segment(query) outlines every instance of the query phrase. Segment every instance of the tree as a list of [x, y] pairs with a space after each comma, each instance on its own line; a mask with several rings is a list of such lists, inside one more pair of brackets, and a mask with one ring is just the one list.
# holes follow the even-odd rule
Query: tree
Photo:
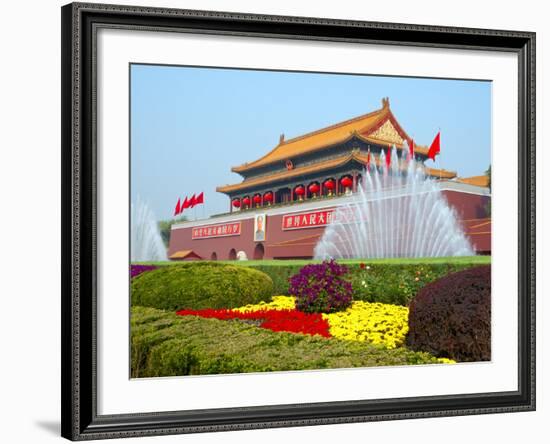
[[[491, 166], [490, 164], [488, 168], [485, 172], [485, 174], [488, 178], [488, 187], [491, 192]], [[486, 208], [486, 213], [488, 217], [491, 217], [491, 197], [489, 197], [489, 199], [486, 205], [485, 210]]]
[[180, 218], [176, 219], [163, 220], [158, 222], [159, 231], [164, 245], [168, 248], [169, 243], [170, 239], [171, 228], [174, 223], [184, 222], [188, 220], [187, 216], [181, 216]]

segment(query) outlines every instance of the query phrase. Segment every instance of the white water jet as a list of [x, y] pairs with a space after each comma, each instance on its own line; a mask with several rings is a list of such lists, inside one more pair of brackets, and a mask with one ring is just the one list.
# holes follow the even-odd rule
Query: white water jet
[[131, 203], [131, 262], [154, 261], [162, 261], [167, 260], [166, 250], [161, 237], [156, 219], [153, 213], [146, 203], [138, 197], [137, 204]]
[[[475, 254], [469, 240], [464, 233], [454, 210], [446, 200], [437, 181], [426, 176], [423, 165], [413, 160], [399, 159], [394, 145], [391, 155], [391, 165], [387, 168], [385, 152], [381, 153], [378, 166], [372, 165], [363, 171], [362, 181], [357, 187], [357, 191], [347, 203], [336, 208], [330, 223], [315, 248], [314, 255], [316, 259], [422, 257], [467, 256]], [[408, 149], [405, 143], [403, 153], [407, 153]]]

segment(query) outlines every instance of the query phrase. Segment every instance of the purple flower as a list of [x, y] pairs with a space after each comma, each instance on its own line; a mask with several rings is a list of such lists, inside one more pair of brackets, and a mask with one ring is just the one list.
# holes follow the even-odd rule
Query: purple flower
[[158, 268], [157, 266], [151, 265], [139, 265], [131, 264], [130, 269], [131, 278], [133, 278], [145, 272]]
[[299, 310], [307, 312], [324, 312], [328, 313], [345, 309], [352, 303], [352, 288], [351, 283], [343, 278], [348, 272], [347, 267], [332, 260], [317, 264], [309, 264], [301, 268], [300, 271], [289, 279], [289, 293], [296, 297], [296, 306]]

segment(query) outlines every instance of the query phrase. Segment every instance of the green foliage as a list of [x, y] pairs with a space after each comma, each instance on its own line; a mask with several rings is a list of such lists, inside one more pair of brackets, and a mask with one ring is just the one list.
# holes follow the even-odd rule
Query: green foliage
[[[470, 256], [468, 257], [422, 258], [404, 258], [373, 260], [339, 260], [338, 263], [347, 265], [349, 270], [347, 277], [352, 283], [354, 300], [363, 300], [369, 302], [381, 302], [406, 306], [419, 290], [427, 284], [449, 273], [466, 269], [483, 264], [491, 264], [491, 256]], [[262, 261], [234, 261], [225, 263], [239, 267], [256, 269], [270, 276], [273, 282], [273, 290], [272, 295], [280, 295], [289, 294], [289, 278], [298, 273], [304, 265], [321, 262], [309, 260], [264, 260]], [[159, 266], [178, 266], [171, 262], [154, 262]]]
[[409, 330], [406, 340], [407, 345], [414, 350], [423, 350], [441, 357], [449, 358], [458, 361], [485, 361], [491, 359], [491, 270], [490, 266], [481, 266], [450, 274], [424, 287], [412, 301], [409, 308]]
[[307, 335], [268, 331], [240, 321], [223, 321], [192, 316], [178, 316], [174, 313], [143, 307], [131, 307], [131, 377], [153, 377], [166, 376], [300, 370], [330, 368], [342, 368], [436, 363], [437, 359], [426, 353], [409, 351], [405, 348], [389, 349], [366, 343], [339, 340]]
[[173, 224], [187, 221], [188, 220], [187, 216], [182, 216], [176, 219], [163, 220], [158, 222], [158, 226], [163, 243], [168, 249], [169, 242], [170, 240], [171, 228]]
[[217, 308], [232, 308], [267, 300], [271, 297], [273, 290], [273, 283], [270, 277], [264, 273], [250, 268], [212, 262], [192, 262], [163, 267], [139, 275], [132, 280], [131, 287], [131, 293], [132, 305], [138, 305], [168, 310]]
[[[346, 277], [352, 284], [354, 300], [361, 300], [369, 302], [379, 302], [406, 306], [422, 287], [449, 273], [466, 269], [478, 264], [478, 260], [464, 261], [455, 261], [441, 262], [435, 259], [433, 263], [427, 262], [378, 262], [342, 262], [347, 264], [349, 271]], [[246, 265], [269, 275], [274, 282], [273, 295], [289, 294], [289, 278], [299, 272], [302, 266], [282, 263], [278, 264], [267, 265]]]
[[[490, 164], [488, 168], [485, 172], [485, 173], [488, 177], [488, 185], [490, 191], [492, 187], [491, 178], [491, 166]], [[486, 205], [486, 209], [487, 217], [490, 217], [491, 215], [491, 199], [489, 199]]]
[[[439, 264], [461, 264], [476, 265], [489, 264], [491, 260], [490, 256], [458, 256], [456, 257], [438, 257], [416, 258], [394, 258], [372, 259], [344, 259], [338, 260], [338, 263], [348, 265], [366, 263], [370, 265], [391, 264], [402, 265]], [[217, 262], [223, 263], [236, 264], [246, 266], [256, 266], [260, 265], [267, 266], [303, 266], [312, 263], [321, 263], [321, 260], [305, 259], [264, 259], [258, 260], [237, 261], [231, 260]], [[174, 261], [146, 261], [137, 263], [143, 265], [154, 265], [159, 266], [174, 265]]]

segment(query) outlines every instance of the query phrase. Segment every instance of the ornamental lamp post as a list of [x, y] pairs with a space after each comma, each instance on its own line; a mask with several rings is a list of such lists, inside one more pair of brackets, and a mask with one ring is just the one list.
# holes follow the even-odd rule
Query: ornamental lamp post
[[253, 201], [256, 205], [256, 209], [257, 208], [259, 207], [262, 200], [261, 196], [258, 194], [257, 194], [253, 197]]
[[270, 206], [273, 201], [273, 194], [270, 190], [269, 192], [266, 192], [263, 197], [264, 202], [267, 202], [268, 206], [269, 204]]
[[353, 182], [347, 175], [346, 177], [342, 178], [340, 182], [341, 182], [342, 186], [344, 186], [345, 190], [345, 194], [350, 194], [350, 187], [352, 186]]
[[318, 184], [314, 182], [315, 183], [310, 184], [308, 188], [309, 192], [313, 195], [313, 198], [316, 198], [320, 188]]
[[335, 185], [334, 181], [332, 179], [328, 179], [324, 182], [323, 186], [328, 190], [328, 196], [332, 196], [332, 195]]
[[300, 185], [296, 187], [294, 191], [297, 196], [298, 194], [298, 198], [301, 202], [303, 199], [303, 197], [305, 193], [305, 190], [303, 186], [301, 185]]

